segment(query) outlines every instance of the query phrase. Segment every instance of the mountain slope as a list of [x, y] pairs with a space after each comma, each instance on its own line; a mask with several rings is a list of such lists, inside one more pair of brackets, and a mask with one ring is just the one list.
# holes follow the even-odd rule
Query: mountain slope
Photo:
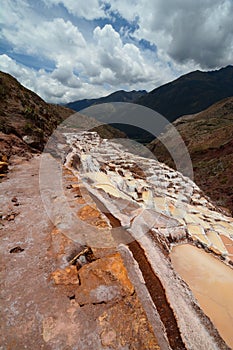
[[219, 70], [207, 72], [195, 71], [182, 76], [174, 81], [155, 89], [144, 96], [141, 97], [135, 102], [153, 109], [165, 116], [170, 122], [181, 116], [187, 114], [193, 114], [201, 111], [207, 108], [214, 103], [224, 98], [233, 96], [233, 66], [228, 66]]
[[129, 92], [122, 90], [113, 93], [107, 96], [99, 98], [93, 99], [85, 99], [72, 102], [66, 104], [66, 107], [70, 108], [76, 111], [79, 111], [86, 108], [91, 106], [91, 105], [103, 103], [118, 102], [125, 102], [132, 103], [140, 97], [145, 95], [147, 92], [144, 90], [140, 91], [136, 91], [134, 90]]
[[27, 149], [32, 147], [41, 151], [49, 136], [59, 123], [75, 112], [64, 107], [48, 104], [37, 95], [35, 93], [24, 87], [14, 78], [10, 75], [2, 72], [0, 72], [0, 130], [2, 134], [9, 135], [8, 140], [13, 137], [14, 139], [18, 138], [18, 142], [21, 143], [21, 147]]
[[[233, 164], [233, 96], [216, 103], [207, 109], [195, 115], [185, 116], [179, 118], [173, 123], [182, 137], [188, 149], [193, 165], [195, 181], [207, 195], [219, 205], [226, 207], [233, 212], [233, 186], [232, 182]], [[159, 160], [173, 167], [176, 167], [166, 149], [159, 140], [154, 140], [148, 146], [150, 150], [154, 153]], [[168, 130], [163, 136], [163, 141], [168, 140], [172, 143], [171, 147], [176, 147], [176, 140], [171, 140]]]
[[[86, 99], [72, 102], [65, 105], [66, 107], [71, 108], [76, 111], [80, 111], [91, 106], [106, 103], [122, 102], [133, 103], [139, 98], [147, 94], [146, 90], [137, 91], [133, 90], [133, 91], [128, 92], [121, 90], [113, 93], [107, 96], [95, 99]], [[109, 122], [109, 125], [119, 130], [130, 138], [138, 142], [146, 144], [153, 140], [153, 136], [146, 131], [133, 125], [132, 126], [129, 120], [129, 125], [123, 124], [128, 121], [124, 118], [124, 122], [122, 123], [113, 123]], [[89, 111], [87, 111], [88, 116]]]
[[[8, 74], [0, 72], [0, 143], [1, 147], [0, 154], [0, 159], [9, 159], [11, 155], [17, 155], [21, 156], [28, 155], [33, 151], [42, 151], [49, 137], [59, 124], [74, 114], [75, 127], [79, 129], [84, 129], [88, 130], [98, 126], [97, 120], [91, 119], [63, 106], [55, 105], [47, 103], [36, 94], [23, 86], [14, 78]], [[126, 137], [123, 133], [106, 125], [96, 129], [104, 138], [121, 137]]]
[[[183, 115], [197, 113], [207, 108], [213, 104], [227, 97], [233, 96], [233, 66], [228, 66], [219, 70], [207, 72], [195, 71], [185, 75], [148, 93], [145, 91], [134, 91], [128, 92], [122, 91], [118, 91], [108, 96], [95, 99], [87, 99], [68, 103], [66, 106], [77, 111], [84, 109], [93, 105], [104, 103], [119, 102], [127, 102], [139, 104], [150, 108], [160, 113], [170, 121], [174, 121], [179, 117]], [[113, 127], [117, 128], [125, 133], [134, 140], [141, 143], [146, 144], [153, 140], [153, 136], [145, 130], [139, 129], [132, 125], [125, 125], [126, 119], [123, 124], [112, 124]]]

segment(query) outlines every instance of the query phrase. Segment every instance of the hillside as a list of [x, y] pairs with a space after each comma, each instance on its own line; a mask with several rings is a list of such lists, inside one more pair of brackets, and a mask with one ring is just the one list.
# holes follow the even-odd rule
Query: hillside
[[[99, 125], [93, 118], [89, 118], [63, 106], [55, 105], [47, 103], [36, 94], [23, 86], [14, 78], [8, 74], [0, 72], [0, 143], [1, 147], [0, 154], [0, 161], [9, 159], [12, 155], [25, 156], [30, 156], [31, 152], [35, 152], [42, 151], [49, 137], [59, 124], [68, 118], [69, 116], [74, 115], [73, 119], [75, 128], [88, 130]], [[102, 137], [108, 138], [117, 137], [125, 137], [125, 134], [106, 125], [107, 126], [101, 126], [96, 129]]]
[[0, 140], [1, 144], [1, 153], [6, 155], [8, 157], [13, 154], [23, 155], [25, 151], [29, 153], [32, 149], [41, 151], [49, 136], [59, 123], [75, 112], [67, 108], [49, 104], [42, 100], [38, 95], [22, 86], [17, 80], [10, 75], [2, 72], [0, 72], [0, 128], [1, 136]]
[[91, 106], [92, 105], [103, 103], [118, 102], [125, 102], [132, 103], [139, 98], [143, 96], [147, 93], [145, 90], [137, 91], [134, 90], [129, 92], [122, 90], [113, 93], [107, 96], [99, 98], [93, 99], [85, 99], [72, 102], [66, 104], [66, 107], [70, 108], [76, 111], [81, 111], [81, 110]]
[[[233, 96], [216, 103], [207, 109], [195, 115], [184, 116], [178, 119], [173, 123], [182, 137], [189, 151], [193, 165], [195, 181], [207, 195], [219, 205], [227, 208], [233, 213], [233, 186], [232, 182], [233, 164]], [[174, 167], [172, 160], [165, 148], [157, 139], [150, 143], [148, 147], [156, 156], [160, 161]], [[171, 144], [176, 147], [176, 140], [172, 140], [169, 136], [169, 130], [163, 135], [163, 140], [171, 140]]]
[[228, 66], [219, 70], [207, 72], [203, 72], [198, 70], [182, 76], [179, 78], [171, 82], [153, 90], [144, 96], [140, 97], [136, 102], [137, 103], [153, 109], [166, 117], [169, 121], [173, 121], [182, 115], [198, 113], [218, 101], [227, 97], [233, 96], [233, 66]]

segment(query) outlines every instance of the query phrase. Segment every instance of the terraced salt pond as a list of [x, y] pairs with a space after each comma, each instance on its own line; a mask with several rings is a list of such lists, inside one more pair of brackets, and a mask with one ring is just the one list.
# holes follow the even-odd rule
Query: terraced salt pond
[[[163, 280], [166, 290], [180, 323], [179, 326], [185, 340], [187, 335], [192, 338], [195, 349], [226, 349], [222, 342], [218, 348], [214, 345], [218, 335], [203, 315], [199, 315], [196, 310], [182, 308], [183, 297], [176, 282], [171, 286], [166, 279], [170, 272], [170, 265], [165, 260], [163, 265], [157, 255], [161, 253], [154, 240], [160, 242], [169, 253], [172, 242], [179, 242], [187, 238], [199, 244], [229, 262], [233, 262], [233, 218], [225, 215], [206, 198], [198, 186], [188, 178], [153, 159], [144, 158], [129, 152], [122, 145], [101, 139], [96, 133], [90, 132], [66, 133], [65, 136], [70, 147], [70, 151], [66, 158], [65, 166], [81, 179], [88, 191], [103, 204], [109, 213], [119, 221], [120, 225], [130, 232], [133, 237], [140, 240], [140, 244], [149, 257], [150, 262], [154, 269]], [[213, 322], [225, 341], [233, 348], [233, 304], [231, 298], [233, 287], [233, 270], [211, 255], [190, 245], [175, 247], [172, 253], [172, 258], [174, 266], [182, 277], [189, 285], [204, 311]], [[211, 337], [207, 337], [207, 323], [212, 330]], [[153, 243], [157, 253], [151, 252], [151, 243]], [[121, 236], [116, 241], [123, 242]], [[194, 306], [193, 296], [189, 296]], [[151, 233], [150, 237], [145, 236], [147, 232]]]
[[232, 269], [211, 255], [189, 244], [183, 244], [173, 248], [170, 255], [172, 263], [175, 269], [186, 282], [188, 284], [203, 310], [209, 317], [212, 321], [222, 337], [231, 348], [233, 348], [233, 269]]

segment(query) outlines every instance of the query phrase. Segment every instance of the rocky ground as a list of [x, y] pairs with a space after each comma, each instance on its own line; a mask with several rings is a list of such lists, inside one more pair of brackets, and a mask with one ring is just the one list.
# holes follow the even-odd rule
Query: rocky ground
[[[189, 242], [208, 250], [229, 265], [231, 260], [232, 236], [232, 219], [226, 216], [205, 198], [197, 186], [186, 178], [158, 162], [138, 157], [128, 153], [118, 145], [102, 140], [95, 133], [83, 133], [78, 136], [70, 135], [66, 136], [71, 149], [63, 165], [49, 154], [35, 155], [30, 159], [14, 158], [9, 172], [1, 184], [1, 282], [1, 349], [151, 349], [229, 349], [211, 322], [203, 313], [188, 287], [174, 271], [168, 254], [173, 244]], [[182, 216], [177, 205], [178, 201], [182, 206]], [[228, 241], [222, 241], [221, 235]]]
[[[158, 342], [133, 285], [130, 281], [121, 256], [116, 250], [96, 249], [91, 251], [69, 239], [58, 230], [49, 219], [41, 201], [38, 183], [40, 156], [36, 156], [29, 161], [19, 161], [19, 164], [14, 164], [6, 180], [1, 185], [1, 236], [2, 240], [1, 249], [1, 335], [1, 349], [100, 349], [104, 348], [109, 349], [115, 348], [122, 349], [159, 349]], [[74, 206], [77, 200], [73, 176], [68, 171], [64, 179], [64, 185], [70, 193], [70, 200]], [[77, 256], [73, 263], [68, 262]], [[94, 225], [92, 230], [97, 230]]]

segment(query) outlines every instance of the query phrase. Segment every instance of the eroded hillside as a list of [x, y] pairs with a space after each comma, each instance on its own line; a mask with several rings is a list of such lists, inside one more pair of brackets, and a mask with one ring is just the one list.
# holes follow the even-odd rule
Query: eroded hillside
[[[49, 137], [59, 124], [63, 122], [72, 115], [73, 126], [78, 130], [87, 130], [95, 128], [102, 137], [110, 138], [115, 137], [125, 137], [125, 134], [107, 125], [101, 125], [95, 120], [82, 115], [72, 110], [62, 106], [47, 103], [36, 94], [23, 86], [14, 78], [8, 74], [0, 72], [0, 142], [1, 146], [0, 153], [0, 161], [7, 163], [11, 156], [16, 155], [22, 157], [30, 158], [31, 153], [42, 151]], [[8, 165], [3, 163], [0, 167], [0, 174], [7, 172], [4, 170]]]
[[[232, 180], [233, 166], [233, 97], [222, 100], [204, 111], [194, 115], [184, 116], [175, 121], [174, 125], [182, 137], [187, 147], [193, 164], [194, 174], [194, 180], [207, 195], [220, 206], [227, 207], [232, 213], [233, 209], [233, 184]], [[174, 163], [166, 149], [163, 145], [169, 142], [170, 146], [175, 149], [180, 149], [176, 139], [171, 137], [169, 129], [162, 137], [162, 143], [157, 140], [153, 141], [148, 147], [156, 156], [158, 160], [165, 163], [174, 168]]]

